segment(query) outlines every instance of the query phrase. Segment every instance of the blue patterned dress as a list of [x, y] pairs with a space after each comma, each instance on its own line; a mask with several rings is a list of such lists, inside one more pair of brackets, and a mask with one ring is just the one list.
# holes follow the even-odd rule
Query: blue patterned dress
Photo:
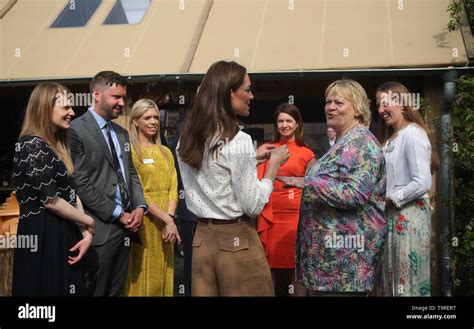
[[367, 292], [373, 290], [375, 279], [375, 269], [386, 234], [386, 220], [384, 216], [386, 180], [384, 156], [380, 145], [373, 134], [366, 127], [357, 127], [345, 133], [320, 160], [306, 172], [296, 245], [296, 279], [309, 289], [330, 292]]

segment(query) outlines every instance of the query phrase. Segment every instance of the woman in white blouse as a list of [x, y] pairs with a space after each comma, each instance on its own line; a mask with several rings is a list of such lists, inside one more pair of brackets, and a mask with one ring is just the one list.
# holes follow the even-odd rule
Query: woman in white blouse
[[436, 152], [432, 150], [429, 133], [421, 115], [414, 109], [419, 104], [414, 104], [415, 98], [402, 83], [388, 82], [379, 87], [377, 91], [377, 102], [378, 112], [385, 124], [394, 129], [383, 147], [387, 169], [387, 185], [386, 214], [388, 222], [388, 233], [382, 258], [382, 294], [386, 296], [430, 296], [430, 258], [431, 236], [431, 213], [428, 193], [432, 183], [432, 171], [437, 165]]
[[210, 67], [199, 88], [192, 108], [184, 124], [177, 150], [178, 160], [185, 192], [186, 203], [189, 210], [199, 218], [193, 242], [192, 271], [192, 296], [269, 296], [274, 295], [270, 271], [263, 248], [254, 226], [249, 219], [258, 216], [267, 202], [273, 190], [273, 181], [280, 167], [290, 157], [286, 146], [271, 150], [269, 169], [261, 182], [257, 178], [257, 166], [256, 152], [250, 136], [240, 131], [236, 116], [249, 116], [249, 103], [253, 98], [250, 79], [244, 67], [234, 62], [218, 61]]

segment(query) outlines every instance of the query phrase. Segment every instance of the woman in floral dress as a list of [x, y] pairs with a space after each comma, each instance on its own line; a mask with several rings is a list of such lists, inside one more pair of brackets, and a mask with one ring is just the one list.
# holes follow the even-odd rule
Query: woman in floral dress
[[369, 101], [365, 92], [361, 85], [351, 79], [335, 80], [325, 91], [326, 99], [325, 112], [328, 126], [336, 130], [337, 140], [333, 147], [308, 170], [305, 177], [299, 225], [296, 242], [296, 279], [309, 289], [312, 295], [323, 296], [365, 296], [373, 289], [375, 280], [375, 270], [386, 232], [386, 221], [384, 217], [385, 191], [385, 165], [381, 147], [374, 135], [369, 130], [370, 116]]

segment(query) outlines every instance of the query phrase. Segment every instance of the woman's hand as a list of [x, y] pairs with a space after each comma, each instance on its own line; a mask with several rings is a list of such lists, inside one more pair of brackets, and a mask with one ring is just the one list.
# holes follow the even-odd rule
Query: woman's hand
[[165, 226], [163, 229], [162, 233], [162, 237], [165, 242], [169, 242], [173, 244], [176, 240], [179, 243], [177, 244], [181, 243], [181, 239], [176, 225], [171, 217], [169, 217], [169, 220], [165, 221]]
[[304, 188], [304, 177], [300, 177], [282, 176], [278, 176], [275, 178], [285, 184], [283, 187], [285, 188], [289, 188], [294, 187], [302, 189]]
[[283, 165], [288, 159], [290, 155], [289, 152], [287, 144], [272, 150], [267, 170], [265, 174], [264, 179], [269, 179], [273, 182], [280, 169], [281, 165]]
[[259, 146], [256, 151], [256, 155], [257, 163], [260, 164], [270, 159], [271, 151], [276, 148], [276, 146], [271, 144], [266, 143]]
[[272, 150], [270, 159], [271, 161], [275, 161], [277, 164], [281, 166], [282, 165], [287, 161], [290, 155], [287, 145], [283, 145]]
[[93, 236], [95, 235], [95, 221], [91, 216], [87, 215], [84, 215], [88, 217], [87, 223], [86, 226], [85, 225], [87, 231]]
[[[69, 251], [72, 252], [79, 250], [79, 254], [76, 256], [69, 256], [68, 259], [68, 263], [69, 265], [73, 265], [80, 261], [86, 253], [89, 248], [91, 245], [93, 236], [88, 229], [82, 232], [83, 238], [83, 239], [79, 241], [76, 245], [72, 247]], [[95, 229], [95, 223], [94, 225], [94, 231]]]

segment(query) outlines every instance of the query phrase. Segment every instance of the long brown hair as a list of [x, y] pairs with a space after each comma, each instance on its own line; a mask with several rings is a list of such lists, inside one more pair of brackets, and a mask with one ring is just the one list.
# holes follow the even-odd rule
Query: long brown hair
[[63, 95], [67, 98], [70, 94], [70, 90], [66, 87], [57, 83], [51, 82], [44, 82], [37, 85], [30, 96], [27, 106], [26, 113], [24, 118], [20, 136], [33, 135], [38, 136], [45, 140], [63, 162], [69, 174], [73, 173], [74, 169], [70, 153], [68, 129], [56, 129], [51, 122], [52, 113], [58, 99], [59, 95]]
[[179, 144], [178, 153], [182, 160], [193, 168], [200, 169], [203, 161], [204, 154], [207, 150], [214, 156], [217, 154], [218, 148], [223, 144], [219, 141], [232, 140], [239, 130], [237, 120], [231, 105], [231, 91], [235, 91], [243, 84], [246, 73], [246, 68], [235, 62], [219, 61], [211, 65], [201, 83], [198, 90], [191, 109], [186, 118], [183, 127]]
[[[160, 114], [159, 109], [155, 102], [149, 99], [140, 99], [134, 104], [130, 113], [129, 125], [129, 132], [130, 140], [138, 158], [141, 162], [143, 159], [138, 136], [139, 134], [139, 129], [136, 123], [147, 111], [148, 109], [153, 108], [157, 113], [159, 117]], [[161, 142], [160, 135], [160, 123], [158, 122], [157, 130], [155, 134], [152, 139], [153, 143], [159, 146], [160, 150], [167, 160], [169, 160], [167, 155]]]
[[[404, 117], [408, 122], [417, 124], [420, 127], [425, 131], [429, 139], [431, 146], [431, 172], [434, 173], [439, 167], [439, 160], [438, 155], [435, 148], [434, 137], [432, 132], [427, 126], [424, 119], [416, 109], [415, 111], [413, 101], [409, 96], [413, 94], [405, 86], [400, 83], [396, 82], [387, 82], [382, 85], [377, 89], [376, 94], [383, 92], [383, 93], [387, 93], [391, 92], [392, 94], [397, 95], [399, 99], [405, 99], [409, 100], [408, 104], [402, 104], [403, 106], [402, 112]], [[394, 132], [392, 130], [388, 138], [390, 138]], [[400, 97], [404, 95], [407, 97]]]
[[287, 103], [281, 103], [277, 108], [274, 114], [274, 118], [273, 123], [274, 126], [273, 131], [273, 136], [272, 143], [276, 143], [281, 139], [281, 135], [278, 130], [278, 117], [280, 113], [284, 113], [289, 115], [295, 120], [298, 125], [295, 132], [295, 143], [300, 146], [304, 146], [303, 135], [303, 122], [301, 114], [299, 110], [295, 105]]

